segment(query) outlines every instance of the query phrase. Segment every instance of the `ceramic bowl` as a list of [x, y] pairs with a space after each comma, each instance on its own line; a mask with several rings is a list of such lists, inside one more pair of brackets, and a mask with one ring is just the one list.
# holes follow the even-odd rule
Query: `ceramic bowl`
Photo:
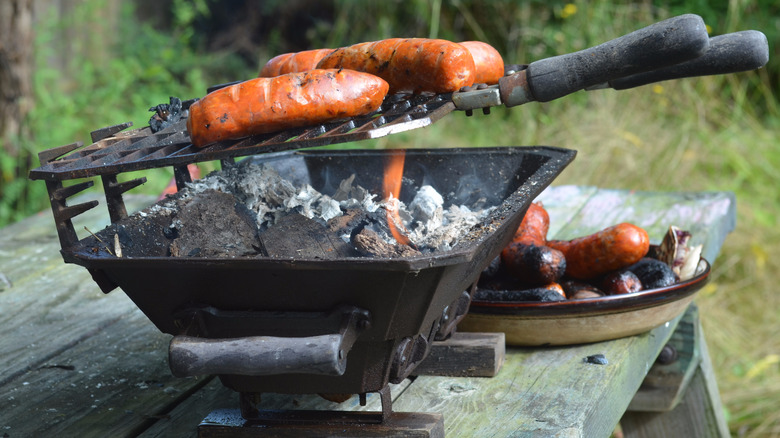
[[667, 287], [647, 290], [629, 294], [577, 300], [550, 302], [473, 301], [467, 314], [458, 325], [458, 331], [477, 332], [505, 332], [507, 345], [522, 346], [545, 346], [582, 344], [614, 339], [643, 333], [670, 321], [682, 313], [694, 298], [696, 292], [708, 282], [710, 271], [710, 264], [702, 258], [694, 277]]

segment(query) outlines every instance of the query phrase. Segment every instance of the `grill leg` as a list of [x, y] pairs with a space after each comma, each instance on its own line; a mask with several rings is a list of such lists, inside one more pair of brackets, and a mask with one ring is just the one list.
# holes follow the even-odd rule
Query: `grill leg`
[[386, 423], [392, 414], [392, 404], [391, 393], [389, 385], [385, 385], [383, 388], [378, 391], [379, 392], [382, 409], [382, 422]]

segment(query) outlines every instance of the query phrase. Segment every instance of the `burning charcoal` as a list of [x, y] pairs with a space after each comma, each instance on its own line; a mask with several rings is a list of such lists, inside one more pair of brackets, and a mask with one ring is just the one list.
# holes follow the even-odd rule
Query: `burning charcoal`
[[516, 290], [496, 290], [478, 289], [475, 293], [473, 299], [483, 301], [518, 301], [541, 302], [546, 302], [565, 301], [564, 297], [556, 291], [545, 288], [532, 288], [534, 289]]
[[333, 199], [337, 201], [345, 201], [350, 199], [352, 190], [353, 190], [352, 185], [356, 175], [352, 174], [350, 177], [341, 181], [337, 190], [332, 196]]
[[436, 226], [440, 226], [443, 220], [443, 207], [444, 201], [442, 196], [430, 185], [425, 185], [420, 188], [409, 206], [412, 216], [423, 222], [432, 222], [436, 225], [428, 225], [429, 227]]
[[150, 118], [149, 122], [150, 130], [154, 133], [158, 132], [174, 124], [180, 120], [183, 113], [182, 108], [182, 103], [180, 99], [172, 96], [171, 95], [169, 104], [160, 104], [150, 108], [149, 111], [156, 113]]
[[181, 224], [178, 231], [179, 237], [173, 240], [170, 246], [171, 255], [175, 257], [231, 257], [257, 255], [261, 244], [257, 236], [257, 229], [254, 216], [248, 209], [236, 201], [235, 197], [231, 194], [211, 190], [207, 190], [200, 194], [182, 208], [176, 215], [176, 221]]
[[127, 217], [122, 221], [110, 225], [96, 234], [84, 239], [85, 246], [94, 248], [99, 251], [103, 251], [107, 254], [115, 256], [115, 236], [118, 238], [123, 257], [164, 257], [168, 255], [168, 244], [164, 234], [170, 222], [170, 218], [163, 216], [152, 216], [145, 218], [138, 215]]
[[268, 255], [276, 257], [295, 257], [331, 259], [335, 258], [360, 256], [355, 249], [341, 239], [338, 234], [317, 221], [296, 213], [292, 213], [279, 219], [274, 225], [258, 235]]
[[352, 243], [360, 253], [370, 256], [386, 258], [401, 257], [407, 257], [416, 256], [421, 254], [418, 250], [406, 245], [393, 245], [386, 242], [375, 232], [367, 228], [363, 227], [362, 229], [354, 234], [351, 239]]
[[656, 259], [645, 257], [635, 264], [628, 267], [627, 269], [632, 272], [638, 277], [645, 289], [652, 289], [674, 285], [677, 281], [677, 277], [670, 267], [665, 263]]
[[332, 232], [340, 236], [346, 236], [345, 241], [349, 241], [354, 230], [363, 226], [368, 221], [366, 211], [362, 209], [353, 208], [347, 210], [340, 216], [330, 219], [327, 223], [328, 229]]

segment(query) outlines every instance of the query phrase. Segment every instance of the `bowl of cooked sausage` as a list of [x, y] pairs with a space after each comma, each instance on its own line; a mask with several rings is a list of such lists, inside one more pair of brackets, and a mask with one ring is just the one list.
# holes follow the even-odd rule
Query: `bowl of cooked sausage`
[[682, 313], [709, 279], [710, 265], [701, 255], [701, 246], [690, 247], [690, 233], [671, 226], [660, 245], [651, 245], [647, 231], [631, 223], [619, 223], [594, 233], [569, 240], [548, 240], [549, 215], [541, 203], [536, 202], [530, 206], [512, 241], [482, 274], [473, 294], [468, 314], [458, 325], [458, 330], [478, 332], [505, 332], [507, 344], [523, 346], [568, 345], [602, 341], [644, 333], [673, 319]]

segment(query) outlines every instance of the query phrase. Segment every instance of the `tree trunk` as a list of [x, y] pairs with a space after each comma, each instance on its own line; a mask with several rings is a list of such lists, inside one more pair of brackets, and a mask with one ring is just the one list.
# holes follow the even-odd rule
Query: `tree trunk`
[[31, 80], [33, 61], [33, 0], [3, 0], [0, 4], [0, 137], [4, 151], [11, 156], [18, 156], [20, 151], [19, 139], [27, 134], [24, 127], [23, 121], [32, 104], [32, 93]]
[[0, 198], [3, 202], [0, 206], [0, 224], [13, 218], [17, 209], [27, 201], [29, 184], [21, 184], [16, 180], [26, 177], [33, 163], [32, 153], [23, 146], [23, 139], [30, 139], [30, 133], [24, 122], [33, 104], [32, 85], [33, 53], [33, 0], [0, 0]]

